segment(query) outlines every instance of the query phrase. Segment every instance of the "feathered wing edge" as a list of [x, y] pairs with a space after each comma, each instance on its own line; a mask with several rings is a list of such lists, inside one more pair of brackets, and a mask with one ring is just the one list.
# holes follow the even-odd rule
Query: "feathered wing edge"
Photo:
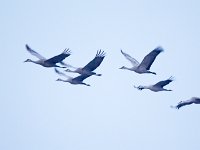
[[127, 60], [129, 60], [133, 66], [133, 67], [138, 66], [139, 66], [140, 63], [134, 58], [130, 56], [130, 55], [126, 53], [121, 50], [121, 52]]
[[41, 60], [42, 58], [42, 60], [46, 60], [47, 59], [40, 54], [31, 48], [30, 48], [28, 44], [25, 45], [25, 46], [28, 52], [36, 57]]

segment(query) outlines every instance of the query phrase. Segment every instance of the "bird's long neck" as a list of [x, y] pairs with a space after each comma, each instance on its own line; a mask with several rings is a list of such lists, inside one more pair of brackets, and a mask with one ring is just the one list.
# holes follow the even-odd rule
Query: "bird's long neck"
[[145, 89], [150, 89], [152, 87], [150, 86], [142, 86], [144, 90]]
[[41, 61], [40, 60], [36, 61], [29, 59], [29, 63], [30, 62], [37, 64], [41, 64]]
[[44, 60], [39, 60], [35, 61], [30, 59], [28, 59], [24, 62], [30, 62], [41, 65], [44, 65]]
[[76, 70], [74, 70], [66, 69], [65, 71], [67, 72], [76, 73]]
[[65, 79], [58, 78], [57, 81], [68, 82], [70, 81], [68, 79], [64, 80]]
[[125, 67], [125, 65], [122, 69], [133, 71], [135, 69], [132, 67]]

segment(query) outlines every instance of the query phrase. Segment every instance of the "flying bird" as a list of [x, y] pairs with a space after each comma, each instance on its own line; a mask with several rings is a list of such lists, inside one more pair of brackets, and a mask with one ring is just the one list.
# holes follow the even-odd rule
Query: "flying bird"
[[196, 97], [193, 97], [188, 100], [182, 101], [181, 101], [175, 106], [170, 106], [173, 108], [179, 109], [180, 108], [187, 105], [194, 104], [200, 104], [200, 98]]
[[95, 58], [88, 63], [88, 64], [81, 68], [82, 67], [78, 68], [72, 67], [76, 69], [74, 70], [67, 69], [64, 71], [69, 72], [78, 73], [84, 75], [92, 75], [101, 76], [101, 74], [96, 74], [98, 73], [92, 72], [98, 67], [99, 67], [103, 60], [105, 56], [105, 52], [100, 50], [98, 51], [97, 52]]
[[128, 54], [124, 52], [121, 49], [121, 52], [125, 57], [127, 59], [132, 63], [132, 67], [130, 68], [124, 66], [118, 69], [126, 69], [131, 71], [135, 71], [137, 73], [141, 74], [146, 73], [150, 73], [156, 75], [156, 73], [154, 72], [149, 71], [152, 64], [158, 55], [159, 54], [164, 51], [162, 47], [158, 47], [156, 48], [149, 53], [149, 54], [144, 57], [141, 63], [140, 63], [135, 59]]
[[63, 62], [62, 61], [67, 57], [71, 55], [71, 53], [69, 49], [65, 49], [62, 53], [51, 58], [47, 59], [32, 49], [26, 44], [25, 46], [28, 52], [29, 52], [33, 55], [37, 57], [40, 60], [35, 61], [30, 59], [25, 60], [24, 62], [30, 62], [40, 65], [44, 67], [54, 67], [65, 68], [67, 67], [58, 66], [57, 63], [59, 63], [67, 65], [68, 64], [66, 64]]
[[148, 89], [155, 92], [162, 91], [173, 91], [171, 90], [162, 88], [167, 85], [171, 82], [173, 81], [173, 77], [171, 76], [169, 79], [161, 81], [153, 85], [145, 86], [141, 86], [141, 85], [137, 87], [135, 86], [133, 86], [139, 90]]
[[83, 80], [84, 80], [90, 76], [92, 75], [87, 75], [83, 74], [85, 75], [80, 75], [74, 78], [71, 77], [67, 75], [62, 72], [61, 72], [55, 68], [55, 72], [58, 74], [63, 76], [67, 78], [66, 80], [59, 78], [55, 81], [61, 81], [70, 83], [75, 85], [80, 84], [88, 86], [90, 86], [90, 85], [83, 82]]

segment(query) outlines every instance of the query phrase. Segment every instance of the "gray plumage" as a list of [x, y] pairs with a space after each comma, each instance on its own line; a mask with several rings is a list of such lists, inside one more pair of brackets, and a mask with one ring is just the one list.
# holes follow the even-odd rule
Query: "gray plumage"
[[61, 81], [71, 83], [72, 84], [76, 84], [74, 85], [78, 84], [87, 85], [85, 86], [90, 86], [90, 85], [83, 82], [83, 80], [84, 80], [92, 75], [87, 75], [83, 74], [85, 75], [80, 75], [74, 78], [71, 77], [67, 75], [62, 72], [61, 72], [57, 69], [55, 67], [55, 72], [58, 74], [63, 76], [67, 78], [66, 80], [58, 78], [56, 81]]
[[139, 90], [148, 89], [155, 92], [162, 91], [173, 91], [171, 90], [162, 88], [167, 85], [171, 82], [173, 81], [173, 77], [171, 76], [169, 79], [161, 81], [153, 85], [145, 86], [141, 86], [141, 85], [137, 87], [135, 86], [133, 86]]
[[[101, 74], [96, 74], [98, 73], [92, 72], [98, 67], [99, 67], [103, 60], [104, 60], [105, 56], [105, 52], [100, 50], [98, 51], [97, 52], [97, 53], [94, 59], [92, 60], [86, 65], [82, 68], [77, 68], [74, 70], [72, 70], [68, 69], [64, 71], [69, 72], [78, 73], [84, 75], [84, 74], [88, 75], [92, 75], [101, 76]], [[73, 68], [75, 68], [74, 66]]]
[[26, 46], [27, 51], [31, 53], [31, 54], [35, 56], [40, 60], [34, 61], [30, 59], [25, 60], [24, 62], [32, 62], [36, 64], [38, 64], [44, 67], [54, 67], [65, 68], [67, 67], [62, 67], [57, 65], [57, 63], [63, 63], [62, 61], [67, 57], [71, 55], [71, 53], [69, 49], [65, 49], [62, 53], [51, 58], [47, 59], [32, 49], [26, 44], [25, 46]]
[[155, 74], [157, 73], [149, 71], [152, 64], [155, 60], [158, 55], [159, 54], [164, 51], [162, 47], [157, 47], [144, 57], [141, 63], [140, 63], [135, 59], [128, 54], [124, 52], [121, 49], [121, 52], [125, 57], [127, 59], [132, 63], [133, 67], [129, 68], [124, 66], [118, 69], [126, 69], [131, 71], [135, 71], [135, 72], [140, 74], [145, 73], [149, 73], [157, 75]]

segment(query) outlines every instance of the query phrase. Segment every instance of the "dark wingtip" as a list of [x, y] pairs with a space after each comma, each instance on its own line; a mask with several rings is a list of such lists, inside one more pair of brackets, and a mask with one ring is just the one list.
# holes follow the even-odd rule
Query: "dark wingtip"
[[64, 54], [71, 55], [71, 50], [68, 48], [66, 48], [63, 52]]
[[164, 51], [163, 47], [159, 46], [155, 48], [156, 51], [163, 52]]
[[96, 54], [96, 57], [105, 57], [106, 53], [100, 49], [99, 49]]
[[31, 48], [27, 45], [29, 44], [27, 44], [25, 45], [26, 49], [30, 49]]

